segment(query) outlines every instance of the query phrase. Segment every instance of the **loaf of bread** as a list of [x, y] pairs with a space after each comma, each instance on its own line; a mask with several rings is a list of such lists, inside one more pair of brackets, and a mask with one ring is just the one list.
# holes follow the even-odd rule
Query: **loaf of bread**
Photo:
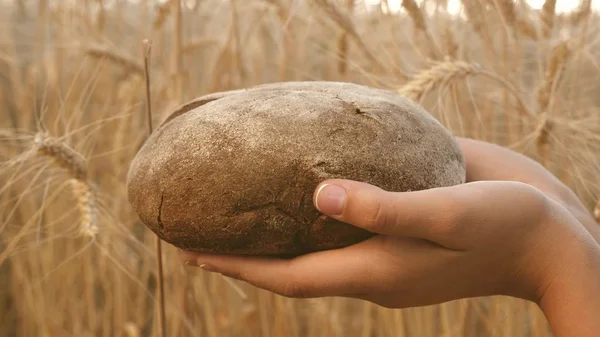
[[230, 254], [293, 256], [321, 250], [340, 248], [365, 240], [374, 234], [321, 215], [313, 204], [313, 195], [318, 183], [330, 178], [350, 179], [369, 183], [389, 191], [413, 191], [464, 183], [466, 174], [462, 154], [452, 134], [419, 105], [393, 92], [349, 83], [308, 81], [275, 83], [238, 90], [211, 94], [196, 99], [176, 111], [153, 132], [132, 161], [127, 180], [128, 198], [141, 221], [165, 241], [185, 250]]

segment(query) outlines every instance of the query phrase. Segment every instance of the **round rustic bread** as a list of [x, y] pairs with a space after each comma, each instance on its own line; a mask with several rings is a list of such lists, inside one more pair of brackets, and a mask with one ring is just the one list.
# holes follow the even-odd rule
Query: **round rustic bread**
[[465, 169], [462, 154], [453, 136], [420, 106], [392, 92], [348, 83], [311, 81], [275, 83], [203, 96], [183, 106], [166, 119], [147, 140], [132, 162], [127, 179], [129, 200], [142, 221], [163, 240], [185, 250], [220, 253], [292, 256], [322, 250], [338, 248], [357, 243], [370, 237], [371, 233], [324, 216], [313, 206], [312, 195], [320, 181], [331, 178], [351, 179], [372, 184], [389, 191], [412, 191], [459, 184], [465, 182]]

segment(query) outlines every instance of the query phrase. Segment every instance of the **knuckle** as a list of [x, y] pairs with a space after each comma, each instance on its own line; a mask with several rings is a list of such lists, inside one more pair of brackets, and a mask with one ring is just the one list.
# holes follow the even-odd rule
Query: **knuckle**
[[537, 188], [531, 185], [525, 184], [520, 185], [523, 190], [523, 205], [528, 205], [530, 210], [534, 211], [528, 213], [536, 218], [530, 220], [534, 223], [541, 223], [543, 219], [545, 219], [547, 215], [551, 213], [552, 206], [552, 202], [550, 198]]
[[364, 226], [368, 229], [374, 232], [383, 233], [387, 230], [390, 225], [390, 214], [381, 199], [376, 199], [370, 209], [366, 214], [364, 220]]

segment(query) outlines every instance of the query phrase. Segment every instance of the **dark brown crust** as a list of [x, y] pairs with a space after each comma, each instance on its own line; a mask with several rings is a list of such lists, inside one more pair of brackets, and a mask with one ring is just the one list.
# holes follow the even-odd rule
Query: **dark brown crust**
[[323, 216], [313, 206], [312, 195], [316, 186], [327, 178], [343, 178], [367, 182], [390, 191], [420, 190], [463, 183], [465, 179], [464, 160], [452, 135], [420, 107], [392, 92], [347, 83], [327, 82], [285, 82], [203, 96], [176, 110], [149, 138], [132, 162], [128, 177], [129, 200], [144, 223], [164, 240], [180, 248], [190, 250], [223, 253], [269, 255], [296, 255], [315, 251], [342, 247], [359, 242], [371, 236], [368, 232]]

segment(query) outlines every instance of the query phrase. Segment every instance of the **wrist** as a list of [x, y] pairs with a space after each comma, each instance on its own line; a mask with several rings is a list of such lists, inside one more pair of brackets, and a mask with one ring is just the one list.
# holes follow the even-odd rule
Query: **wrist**
[[568, 251], [565, 257], [569, 262], [568, 267], [564, 267], [555, 277], [538, 300], [538, 304], [545, 315], [553, 331], [554, 337], [575, 336], [600, 336], [600, 246], [588, 235], [585, 240]]

